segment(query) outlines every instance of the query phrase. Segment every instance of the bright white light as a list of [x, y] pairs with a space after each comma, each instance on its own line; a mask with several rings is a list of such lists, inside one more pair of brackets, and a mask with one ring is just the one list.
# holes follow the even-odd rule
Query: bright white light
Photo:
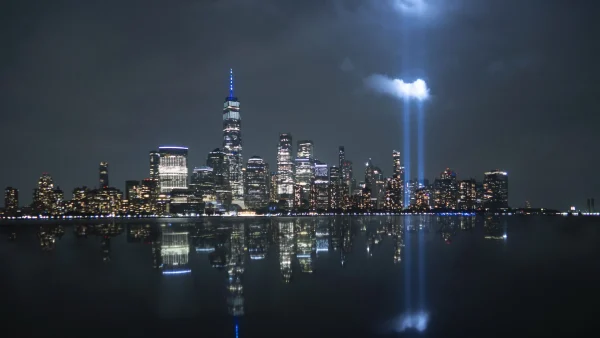
[[395, 322], [395, 332], [402, 332], [408, 329], [415, 329], [422, 333], [426, 329], [429, 318], [428, 314], [424, 312], [412, 314], [403, 314], [398, 317]]
[[396, 8], [404, 13], [413, 14], [422, 14], [426, 10], [427, 6], [425, 0], [395, 0], [394, 5]]
[[504, 234], [503, 237], [505, 240], [507, 238], [507, 234]]
[[424, 100], [429, 97], [429, 89], [425, 81], [421, 79], [418, 79], [413, 82], [405, 82], [401, 79], [392, 79], [386, 76], [379, 74], [374, 74], [364, 79], [364, 81], [366, 86], [379, 93], [393, 96], [400, 99], [409, 99]]

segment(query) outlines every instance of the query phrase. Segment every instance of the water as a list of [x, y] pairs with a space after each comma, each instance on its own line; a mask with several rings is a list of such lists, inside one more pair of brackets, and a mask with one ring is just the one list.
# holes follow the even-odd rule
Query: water
[[361, 337], [426, 336], [430, 337], [562, 334], [572, 336], [593, 325], [595, 304], [600, 300], [600, 219], [576, 217], [463, 217], [398, 216], [394, 217], [252, 218], [203, 219], [193, 223], [182, 221], [146, 223], [142, 222], [108, 224], [64, 223], [60, 226], [17, 224], [1, 226], [0, 257], [2, 301], [0, 307], [3, 322], [18, 327], [21, 336], [58, 333], [91, 336], [113, 335], [142, 337], [161, 334], [184, 334], [211, 337]]

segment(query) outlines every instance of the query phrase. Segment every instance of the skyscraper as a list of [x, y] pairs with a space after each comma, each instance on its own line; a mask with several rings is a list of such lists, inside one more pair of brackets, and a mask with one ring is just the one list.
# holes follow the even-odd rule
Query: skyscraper
[[339, 146], [338, 153], [338, 168], [342, 169], [345, 159], [345, 150], [344, 146]]
[[194, 193], [196, 197], [201, 197], [203, 202], [208, 203], [212, 202], [216, 200], [215, 193], [215, 182], [214, 169], [208, 166], [202, 166], [194, 168], [192, 174], [190, 184], [190, 188]]
[[109, 187], [108, 167], [108, 163], [106, 162], [100, 162], [99, 169], [99, 178], [100, 188], [105, 188]]
[[458, 209], [463, 210], [475, 210], [477, 203], [476, 204], [477, 196], [476, 181], [473, 179], [466, 180], [461, 180], [458, 184], [459, 190]]
[[161, 193], [169, 193], [174, 189], [187, 189], [187, 180], [188, 172], [187, 163], [188, 147], [168, 146], [159, 147], [159, 168], [160, 190]]
[[230, 68], [230, 80], [229, 95], [225, 99], [223, 110], [223, 152], [227, 154], [229, 165], [229, 180], [232, 192], [232, 196], [234, 200], [242, 200], [244, 194], [243, 177], [242, 170], [243, 166], [242, 143], [240, 105], [238, 98], [234, 96], [233, 77], [233, 72]]
[[312, 140], [302, 140], [297, 142], [297, 153], [295, 161], [295, 183], [302, 187], [302, 195], [299, 200], [308, 199], [308, 193], [310, 189], [310, 185], [314, 177], [314, 148]]
[[150, 151], [149, 154], [149, 174], [151, 179], [154, 179], [159, 180], [159, 173], [160, 155], [158, 151]]
[[[434, 207], [442, 209], [450, 209], [454, 210], [458, 208], [458, 201], [459, 197], [457, 177], [455, 172], [451, 168], [446, 168], [440, 175], [440, 179], [435, 179], [434, 184], [433, 190], [434, 198]], [[418, 189], [418, 182], [416, 186]]]
[[313, 210], [325, 210], [329, 209], [329, 169], [327, 164], [317, 160], [315, 161], [314, 178], [313, 185], [311, 188], [312, 197], [311, 195], [311, 206]]
[[19, 206], [19, 200], [18, 189], [10, 187], [5, 188], [5, 210], [10, 213], [16, 212], [18, 210]]
[[483, 204], [484, 208], [493, 210], [496, 209], [508, 208], [508, 178], [507, 173], [498, 169], [496, 169], [485, 173], [483, 184]]
[[212, 168], [215, 182], [215, 193], [217, 202], [225, 206], [229, 206], [232, 201], [232, 192], [229, 180], [230, 178], [229, 172], [230, 168], [228, 155], [220, 149], [216, 148], [208, 154], [207, 161], [207, 166]]
[[41, 213], [50, 213], [53, 211], [54, 197], [54, 188], [53, 181], [51, 177], [48, 173], [43, 173], [38, 182], [37, 188], [34, 190], [33, 203], [33, 207], [36, 212]]
[[277, 182], [278, 196], [280, 200], [286, 200], [289, 208], [293, 207], [294, 179], [294, 172], [292, 156], [292, 136], [288, 133], [281, 133], [279, 139], [277, 162], [277, 174], [278, 180]]
[[259, 209], [267, 206], [269, 200], [268, 191], [268, 184], [269, 178], [268, 167], [262, 158], [258, 156], [254, 156], [249, 159], [248, 160], [245, 173], [245, 194], [244, 198], [246, 207], [250, 209]]
[[269, 196], [270, 203], [271, 202], [278, 202], [278, 186], [277, 184], [278, 180], [276, 172], [271, 172], [270, 175]]
[[129, 201], [131, 204], [132, 200], [134, 200], [138, 198], [139, 198], [139, 189], [141, 188], [140, 181], [136, 180], [127, 180], [125, 183], [125, 199]]

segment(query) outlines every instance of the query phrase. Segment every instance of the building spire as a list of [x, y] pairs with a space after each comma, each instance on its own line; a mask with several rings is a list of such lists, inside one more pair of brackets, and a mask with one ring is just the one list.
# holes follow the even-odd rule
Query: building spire
[[234, 97], [233, 94], [234, 94], [233, 85], [233, 71], [234, 70], [230, 69], [230, 84], [229, 93], [229, 97]]

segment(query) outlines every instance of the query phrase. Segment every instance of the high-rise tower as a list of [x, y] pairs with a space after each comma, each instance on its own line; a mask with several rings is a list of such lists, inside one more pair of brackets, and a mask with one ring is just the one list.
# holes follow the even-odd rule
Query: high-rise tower
[[159, 147], [159, 169], [160, 191], [162, 193], [169, 193], [174, 189], [187, 189], [187, 178], [188, 172], [187, 163], [188, 147], [168, 146]]
[[108, 163], [106, 162], [100, 162], [99, 169], [99, 178], [100, 188], [106, 188], [109, 186], [108, 167]]
[[277, 188], [278, 198], [281, 200], [287, 200], [289, 208], [293, 206], [294, 181], [294, 170], [292, 156], [292, 136], [288, 133], [281, 133], [280, 136], [278, 148], [277, 165]]
[[229, 180], [231, 187], [233, 200], [243, 200], [243, 195], [244, 191], [242, 170], [243, 166], [242, 143], [240, 108], [240, 103], [234, 95], [233, 76], [233, 72], [230, 68], [230, 77], [229, 96], [225, 98], [223, 110], [223, 152], [225, 152], [229, 160]]

